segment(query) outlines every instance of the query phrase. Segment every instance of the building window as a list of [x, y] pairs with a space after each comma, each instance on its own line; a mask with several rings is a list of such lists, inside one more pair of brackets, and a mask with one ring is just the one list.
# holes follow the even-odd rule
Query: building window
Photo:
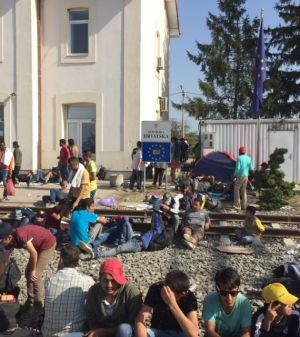
[[89, 10], [69, 10], [70, 33], [70, 54], [88, 54], [89, 50], [88, 46], [89, 36]]
[[0, 105], [0, 141], [4, 141], [4, 105]]

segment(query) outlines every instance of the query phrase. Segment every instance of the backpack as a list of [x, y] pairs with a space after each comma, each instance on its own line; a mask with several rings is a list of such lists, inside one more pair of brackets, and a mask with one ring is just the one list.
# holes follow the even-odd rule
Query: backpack
[[97, 174], [97, 178], [100, 180], [105, 180], [106, 175], [107, 171], [106, 168], [101, 165], [99, 170]]
[[158, 233], [154, 235], [150, 242], [149, 246], [147, 250], [152, 251], [162, 250], [172, 244], [174, 239], [175, 232], [173, 228], [171, 227], [165, 227], [162, 232], [163, 233], [158, 234]]
[[21, 273], [16, 263], [13, 259], [11, 259], [5, 268], [3, 273], [0, 278], [0, 293], [6, 292], [7, 293], [12, 293], [17, 296], [19, 294], [15, 294], [19, 289], [17, 285], [17, 284], [21, 277]]
[[185, 195], [180, 199], [179, 200], [179, 209], [182, 210], [186, 211], [192, 208], [193, 201], [191, 197], [189, 195]]

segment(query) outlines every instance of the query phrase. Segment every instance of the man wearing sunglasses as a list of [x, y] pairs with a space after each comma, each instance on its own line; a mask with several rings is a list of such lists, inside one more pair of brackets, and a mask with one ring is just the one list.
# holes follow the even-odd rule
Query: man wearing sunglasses
[[252, 315], [251, 310], [251, 305], [248, 299], [243, 295], [239, 293], [240, 281], [240, 277], [236, 271], [231, 268], [226, 268], [219, 271], [215, 274], [216, 292], [209, 293], [204, 300], [203, 311], [203, 318], [205, 322], [205, 337], [250, 337], [250, 332]]

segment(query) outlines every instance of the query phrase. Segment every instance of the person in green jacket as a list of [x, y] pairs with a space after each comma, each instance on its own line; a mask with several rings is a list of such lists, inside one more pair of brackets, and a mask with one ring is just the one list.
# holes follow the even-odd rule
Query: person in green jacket
[[234, 176], [234, 203], [233, 207], [237, 210], [246, 210], [247, 204], [247, 186], [249, 173], [253, 170], [253, 165], [250, 157], [246, 155], [246, 147], [242, 146], [239, 150], [239, 155], [237, 160], [236, 165]]
[[127, 281], [123, 273], [122, 265], [118, 259], [106, 259], [100, 267], [100, 277], [99, 282], [91, 287], [88, 293], [86, 304], [86, 317], [88, 326], [88, 330], [83, 336], [88, 337], [113, 336], [116, 337], [132, 337], [134, 333], [133, 329], [133, 325], [137, 315], [142, 305], [142, 295], [136, 286]]
[[22, 162], [22, 153], [20, 149], [20, 147], [17, 141], [15, 141], [13, 142], [13, 146], [14, 152], [13, 150], [14, 160], [14, 169], [12, 175], [13, 182], [15, 185], [16, 181], [16, 178], [19, 174], [21, 168]]

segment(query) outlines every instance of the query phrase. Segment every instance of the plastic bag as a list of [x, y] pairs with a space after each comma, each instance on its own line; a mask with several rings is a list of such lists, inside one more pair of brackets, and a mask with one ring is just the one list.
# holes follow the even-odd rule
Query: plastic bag
[[100, 205], [103, 206], [114, 208], [116, 205], [116, 201], [113, 197], [109, 197], [107, 198], [101, 199], [99, 202]]
[[14, 185], [12, 179], [9, 179], [7, 183], [6, 190], [7, 188], [7, 194], [10, 196], [14, 196], [16, 192], [15, 186]]

